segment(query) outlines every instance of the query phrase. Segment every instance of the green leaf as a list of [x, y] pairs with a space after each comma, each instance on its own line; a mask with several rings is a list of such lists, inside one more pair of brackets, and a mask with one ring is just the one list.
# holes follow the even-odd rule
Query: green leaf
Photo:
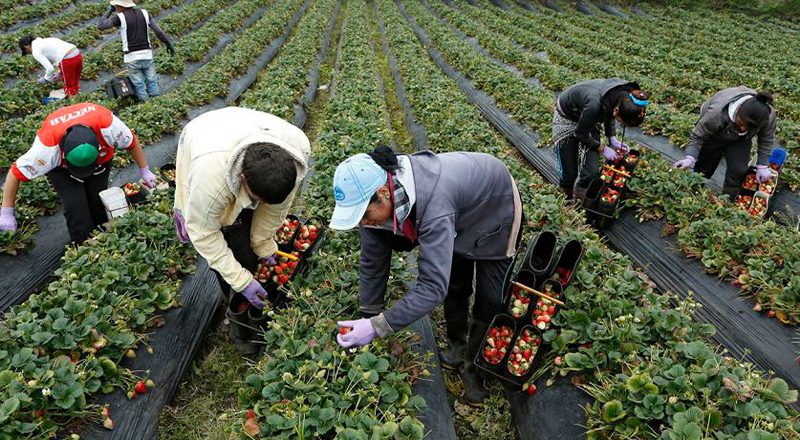
[[605, 421], [609, 423], [612, 423], [623, 418], [628, 413], [624, 410], [622, 402], [618, 400], [612, 400], [604, 404], [602, 408], [602, 416]]

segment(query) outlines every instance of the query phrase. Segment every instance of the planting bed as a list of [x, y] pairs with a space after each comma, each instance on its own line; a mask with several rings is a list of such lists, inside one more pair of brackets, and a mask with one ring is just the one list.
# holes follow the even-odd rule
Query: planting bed
[[[585, 255], [562, 293], [555, 281], [549, 292], [566, 304], [554, 306], [509, 287], [506, 315], [497, 318], [497, 327], [508, 326], [513, 363], [491, 351], [507, 337], [500, 330], [481, 354], [487, 367], [504, 377], [514, 425], [501, 429], [523, 439], [780, 439], [800, 436], [797, 397], [800, 375], [791, 325], [800, 323], [798, 200], [792, 190], [798, 186], [797, 140], [800, 135], [800, 94], [792, 85], [792, 62], [800, 50], [785, 43], [784, 24], [731, 13], [643, 7], [629, 10], [604, 4], [494, 0], [268, 0], [154, 0], [145, 4], [174, 40], [178, 57], [156, 54], [164, 94], [145, 103], [108, 100], [98, 88], [122, 64], [118, 38], [92, 30], [105, 3], [52, 0], [15, 4], [0, 0], [0, 47], [10, 53], [20, 32], [72, 36], [87, 56], [81, 98], [109, 106], [136, 131], [153, 170], [173, 161], [179, 131], [194, 116], [230, 104], [272, 112], [305, 129], [312, 142], [312, 171], [293, 210], [301, 218], [327, 219], [332, 209], [331, 178], [337, 162], [385, 143], [405, 152], [430, 148], [438, 152], [462, 150], [490, 153], [506, 162], [521, 192], [527, 221], [523, 244], [545, 230], [538, 248], [580, 245]], [[155, 438], [159, 413], [180, 390], [179, 384], [225, 304], [212, 272], [174, 236], [169, 188], [157, 191], [111, 228], [75, 250], [65, 251], [66, 229], [53, 191], [43, 180], [22, 186], [18, 235], [0, 237], [0, 269], [4, 274], [0, 302], [0, 439], [79, 435], [83, 438]], [[330, 232], [299, 275], [277, 288], [290, 299], [286, 307], [269, 311], [259, 341], [264, 354], [239, 381], [227, 386], [239, 409], [216, 420], [237, 438], [453, 439], [468, 423], [458, 395], [447, 395], [430, 320], [426, 317], [389, 339], [350, 352], [335, 345], [336, 320], [357, 318], [358, 234]], [[561, 197], [548, 139], [555, 96], [571, 83], [585, 78], [615, 75], [637, 80], [654, 95], [645, 127], [626, 134], [643, 151], [617, 222], [600, 232], [587, 226], [585, 215]], [[706, 95], [733, 82], [774, 90], [781, 117], [779, 135], [790, 155], [775, 201], [781, 222], [756, 219], [719, 198], [719, 174], [706, 185], [698, 175], [669, 171]], [[36, 64], [15, 54], [0, 58], [0, 76], [18, 76], [22, 81], [0, 91], [0, 166], [4, 168], [29, 145], [42, 117], [65, 102], [41, 106], [37, 96], [47, 89], [26, 83]], [[413, 254], [393, 256], [388, 302], [402, 296], [415, 274]], [[111, 180], [115, 186], [138, 180], [138, 170], [122, 152]], [[535, 260], [515, 280], [535, 288], [548, 262]], [[741, 48], [764, 55], [759, 61], [734, 55]], [[143, 382], [134, 401], [125, 396], [141, 378]], [[188, 438], [215, 438], [196, 430]]]

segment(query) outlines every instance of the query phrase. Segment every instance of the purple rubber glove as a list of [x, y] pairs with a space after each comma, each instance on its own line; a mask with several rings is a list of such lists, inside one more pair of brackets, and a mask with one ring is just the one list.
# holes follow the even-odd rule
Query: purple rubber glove
[[175, 223], [177, 235], [182, 243], [189, 243], [189, 238], [188, 233], [186, 229], [184, 216], [183, 218], [182, 213], [179, 209], [175, 208], [173, 211], [173, 218]]
[[17, 227], [17, 223], [15, 217], [15, 208], [11, 207], [2, 207], [0, 210], [0, 231], [9, 231], [13, 233], [16, 232]]
[[772, 174], [767, 166], [762, 165], [758, 165], [756, 172], [756, 181], [759, 183], [764, 183], [768, 181], [772, 178]]
[[145, 186], [152, 189], [156, 186], [157, 177], [150, 171], [149, 167], [145, 167], [139, 169], [142, 180]]
[[619, 139], [615, 136], [611, 136], [610, 139], [611, 147], [616, 150], [620, 150], [626, 154], [629, 150], [629, 146], [626, 144], [618, 140]]
[[605, 146], [603, 150], [603, 155], [606, 160], [611, 162], [615, 162], [618, 158], [617, 152], [612, 148]]
[[255, 307], [260, 310], [264, 309], [265, 304], [262, 299], [267, 297], [267, 294], [263, 287], [257, 280], [253, 279], [250, 283], [245, 289], [242, 293], [245, 298]]
[[687, 155], [685, 158], [674, 163], [673, 166], [674, 168], [683, 169], [693, 169], [695, 164], [696, 160], [694, 157], [690, 156]]
[[53, 82], [57, 82], [61, 80], [61, 75], [60, 71], [58, 72], [56, 72], [50, 81]]
[[42, 77], [37, 80], [37, 82], [42, 85], [43, 85], [49, 82], [45, 77]]
[[270, 266], [274, 266], [277, 265], [277, 259], [274, 254], [264, 259], [266, 264]]
[[336, 323], [339, 328], [346, 327], [350, 328], [349, 332], [345, 334], [338, 333], [336, 339], [340, 346], [347, 348], [366, 345], [372, 341], [377, 336], [377, 332], [374, 328], [370, 320], [365, 318], [363, 319], [348, 321], [340, 321]]

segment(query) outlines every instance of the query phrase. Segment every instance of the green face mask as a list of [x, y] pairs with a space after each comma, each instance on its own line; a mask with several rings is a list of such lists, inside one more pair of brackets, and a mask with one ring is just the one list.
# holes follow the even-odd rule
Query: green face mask
[[98, 151], [96, 147], [87, 143], [83, 143], [72, 149], [65, 157], [68, 162], [73, 166], [83, 168], [96, 163], [98, 156]]

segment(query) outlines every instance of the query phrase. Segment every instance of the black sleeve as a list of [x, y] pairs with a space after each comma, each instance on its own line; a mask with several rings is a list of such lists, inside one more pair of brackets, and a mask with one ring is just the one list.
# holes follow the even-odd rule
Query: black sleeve
[[592, 130], [601, 119], [602, 115], [602, 106], [600, 101], [591, 101], [583, 107], [574, 135], [579, 141], [590, 148], [597, 149], [600, 145], [600, 141], [592, 136]]

